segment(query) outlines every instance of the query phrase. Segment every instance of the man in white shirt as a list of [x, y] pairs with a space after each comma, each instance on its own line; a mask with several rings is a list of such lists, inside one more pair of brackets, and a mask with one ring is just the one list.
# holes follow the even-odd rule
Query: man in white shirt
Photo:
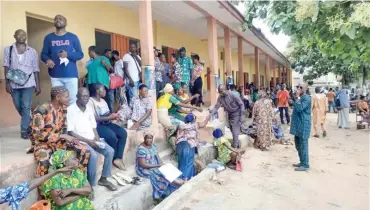
[[124, 68], [124, 72], [127, 78], [125, 81], [129, 83], [126, 86], [128, 93], [128, 102], [130, 105], [131, 98], [138, 95], [138, 87], [141, 80], [141, 59], [139, 55], [137, 53], [137, 48], [135, 44], [131, 44], [130, 47], [129, 52], [127, 53], [123, 56]]
[[87, 178], [89, 182], [92, 187], [96, 186], [96, 176], [98, 159], [97, 152], [104, 156], [104, 162], [103, 169], [101, 177], [98, 182], [99, 185], [107, 187], [109, 190], [113, 191], [117, 190], [116, 186], [112, 183], [106, 179], [111, 176], [112, 164], [114, 153], [113, 148], [103, 141], [101, 141], [96, 129], [97, 125], [94, 114], [93, 110], [88, 106], [86, 106], [89, 101], [89, 91], [85, 88], [79, 88], [77, 95], [77, 101], [69, 106], [67, 112], [67, 121], [68, 127], [67, 129], [70, 135], [80, 140], [85, 146], [90, 153], [89, 161], [87, 168]]

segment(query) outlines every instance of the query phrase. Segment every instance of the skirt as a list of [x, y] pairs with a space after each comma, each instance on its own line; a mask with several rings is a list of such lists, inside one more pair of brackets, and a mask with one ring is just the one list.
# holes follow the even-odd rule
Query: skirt
[[181, 141], [183, 142], [179, 142], [176, 146], [176, 152], [178, 155], [178, 168], [182, 173], [181, 179], [188, 180], [195, 176], [196, 172], [194, 165], [195, 149], [195, 147], [191, 148], [188, 142], [186, 141]]

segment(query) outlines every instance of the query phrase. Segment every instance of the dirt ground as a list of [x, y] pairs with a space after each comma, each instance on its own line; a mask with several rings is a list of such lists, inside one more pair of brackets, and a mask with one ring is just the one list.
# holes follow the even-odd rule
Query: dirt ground
[[[305, 209], [325, 210], [336, 209], [361, 210], [369, 209], [369, 145], [370, 135], [369, 131], [355, 129], [355, 114], [350, 114], [351, 129], [347, 130], [337, 128], [336, 124], [337, 114], [328, 114], [327, 126], [328, 137], [319, 139], [311, 137], [309, 141], [310, 167], [309, 172], [295, 172], [292, 164], [298, 162], [298, 157], [294, 145], [273, 145], [269, 151], [260, 151], [250, 147], [243, 159], [243, 172], [227, 170], [217, 174], [217, 178], [225, 181], [223, 186], [211, 180], [198, 187], [179, 210], [223, 210], [232, 209], [236, 210], [253, 209], [273, 210], [278, 209], [290, 210]], [[286, 133], [292, 141], [293, 137]]]

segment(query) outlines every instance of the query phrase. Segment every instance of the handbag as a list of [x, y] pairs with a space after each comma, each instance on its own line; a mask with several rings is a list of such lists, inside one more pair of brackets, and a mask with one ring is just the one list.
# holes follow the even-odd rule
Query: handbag
[[137, 61], [136, 57], [134, 57], [130, 52], [129, 54], [131, 55], [135, 62], [135, 64], [138, 70], [139, 74], [139, 83], [143, 82], [142, 81], [142, 73], [141, 69], [138, 65], [138, 61]]
[[11, 69], [12, 54], [13, 46], [10, 46], [9, 55], [9, 69], [6, 74], [6, 78], [11, 81], [18, 85], [23, 86], [27, 83], [30, 78], [32, 74], [32, 73], [28, 75], [23, 71], [19, 69]]
[[123, 86], [125, 83], [121, 76], [120, 76], [116, 74], [111, 74], [110, 77], [110, 89], [113, 90]]

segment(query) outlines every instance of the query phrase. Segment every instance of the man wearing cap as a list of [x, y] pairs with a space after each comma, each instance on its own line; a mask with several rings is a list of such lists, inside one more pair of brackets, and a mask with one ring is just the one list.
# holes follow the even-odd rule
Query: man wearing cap
[[187, 56], [186, 55], [186, 49], [183, 47], [182, 46], [179, 50], [180, 54], [180, 58], [178, 59], [178, 63], [179, 63], [181, 67], [182, 77], [180, 80], [185, 83], [189, 86], [191, 84], [189, 84], [191, 77], [191, 71], [193, 67], [193, 63], [191, 58]]

